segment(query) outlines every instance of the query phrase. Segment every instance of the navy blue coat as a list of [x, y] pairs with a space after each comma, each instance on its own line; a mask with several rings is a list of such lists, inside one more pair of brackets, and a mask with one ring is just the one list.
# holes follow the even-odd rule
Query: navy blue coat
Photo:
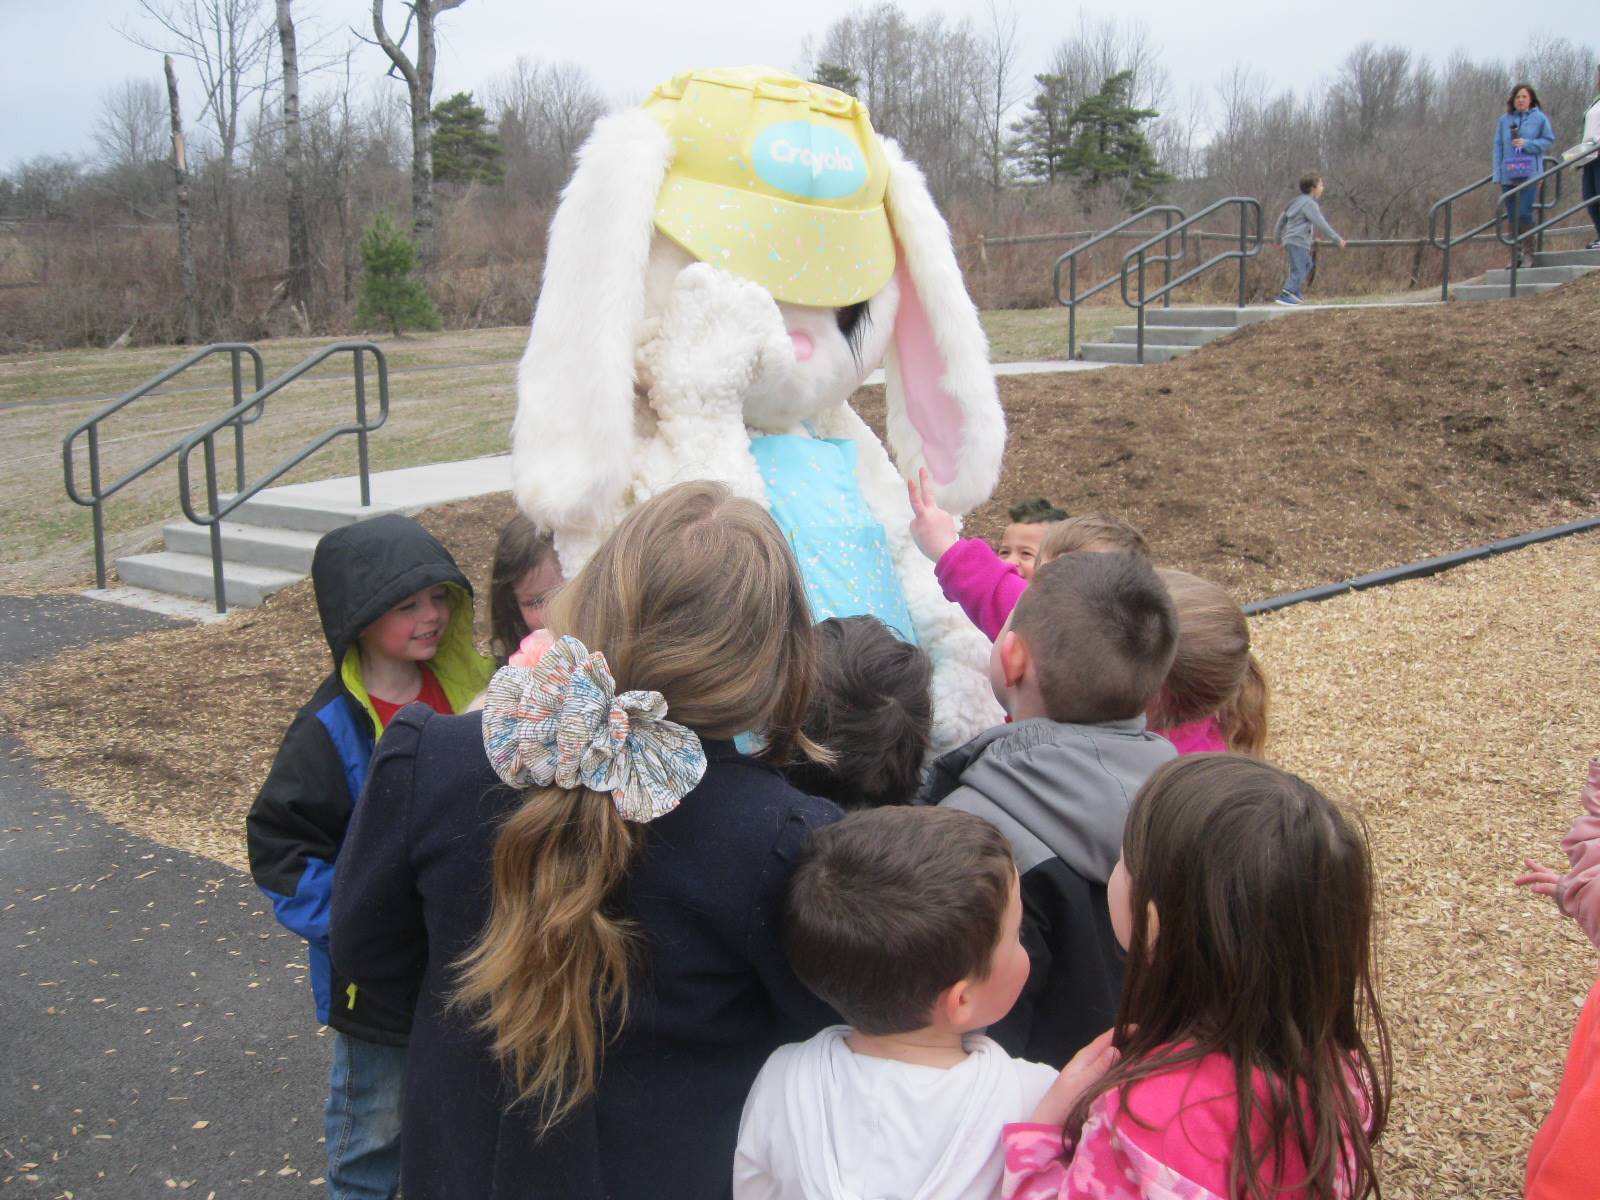
[[706, 742], [706, 776], [675, 811], [651, 823], [618, 902], [637, 925], [644, 951], [634, 982], [629, 1023], [607, 1050], [597, 1093], [542, 1141], [527, 1111], [508, 1104], [508, 1090], [484, 1036], [446, 1008], [452, 965], [473, 945], [487, 919], [492, 848], [498, 823], [517, 803], [517, 793], [499, 783], [482, 749], [480, 715], [440, 716], [413, 704], [390, 721], [350, 828], [333, 898], [332, 954], [339, 969], [396, 1004], [417, 994], [404, 1101], [402, 1188], [408, 1200], [712, 1198], [727, 1194], [742, 1102], [767, 1055], [778, 1045], [807, 1037], [836, 1019], [791, 973], [781, 947], [784, 890], [796, 856], [813, 829], [840, 818], [835, 805], [793, 790], [778, 772], [738, 753], [731, 743]]

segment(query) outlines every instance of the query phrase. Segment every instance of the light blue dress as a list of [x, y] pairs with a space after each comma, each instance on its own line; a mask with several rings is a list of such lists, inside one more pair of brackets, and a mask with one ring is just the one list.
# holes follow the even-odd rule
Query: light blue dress
[[814, 620], [868, 614], [878, 617], [904, 641], [916, 643], [915, 632], [884, 532], [861, 494], [856, 471], [857, 444], [847, 439], [828, 439], [796, 435], [769, 435], [753, 438], [750, 446], [766, 486], [771, 514], [788, 541], [798, 561]]

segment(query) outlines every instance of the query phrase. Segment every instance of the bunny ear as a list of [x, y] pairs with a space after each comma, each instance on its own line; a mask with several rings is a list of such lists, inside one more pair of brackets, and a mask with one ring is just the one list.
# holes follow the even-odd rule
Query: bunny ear
[[934, 204], [919, 168], [906, 160], [892, 140], [884, 139], [889, 165], [887, 201], [898, 249], [897, 279], [900, 293], [893, 342], [885, 365], [888, 442], [900, 471], [910, 479], [924, 465], [932, 476], [939, 505], [955, 513], [967, 512], [988, 498], [997, 482], [1006, 431], [984, 334], [955, 258], [948, 227]]
[[633, 109], [602, 119], [580, 152], [578, 164], [552, 221], [542, 286], [517, 381], [518, 405], [513, 427], [512, 478], [517, 503], [535, 524], [561, 532], [594, 534], [610, 522], [629, 482], [633, 443], [635, 339], [642, 318], [656, 199], [672, 154], [672, 144], [661, 124], [645, 111]]

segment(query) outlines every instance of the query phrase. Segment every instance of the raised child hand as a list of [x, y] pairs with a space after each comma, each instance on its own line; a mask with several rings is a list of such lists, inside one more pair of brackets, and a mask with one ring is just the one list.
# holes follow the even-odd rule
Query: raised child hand
[[1062, 1125], [1082, 1094], [1102, 1077], [1117, 1062], [1118, 1052], [1111, 1044], [1114, 1030], [1109, 1028], [1077, 1053], [1065, 1067], [1035, 1108], [1030, 1122], [1038, 1124]]
[[919, 550], [931, 560], [937, 562], [958, 540], [954, 517], [939, 506], [933, 496], [930, 477], [923, 467], [918, 474], [918, 480], [907, 480], [908, 493], [914, 516], [910, 526], [910, 532]]

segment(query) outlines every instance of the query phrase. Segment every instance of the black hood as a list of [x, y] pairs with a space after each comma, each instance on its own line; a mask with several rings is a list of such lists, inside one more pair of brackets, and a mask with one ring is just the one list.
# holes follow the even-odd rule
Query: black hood
[[397, 514], [387, 514], [332, 530], [319, 540], [313, 556], [312, 577], [322, 627], [337, 670], [361, 631], [405, 598], [421, 590], [441, 583], [458, 585], [470, 596], [472, 587], [445, 547], [416, 521]]

